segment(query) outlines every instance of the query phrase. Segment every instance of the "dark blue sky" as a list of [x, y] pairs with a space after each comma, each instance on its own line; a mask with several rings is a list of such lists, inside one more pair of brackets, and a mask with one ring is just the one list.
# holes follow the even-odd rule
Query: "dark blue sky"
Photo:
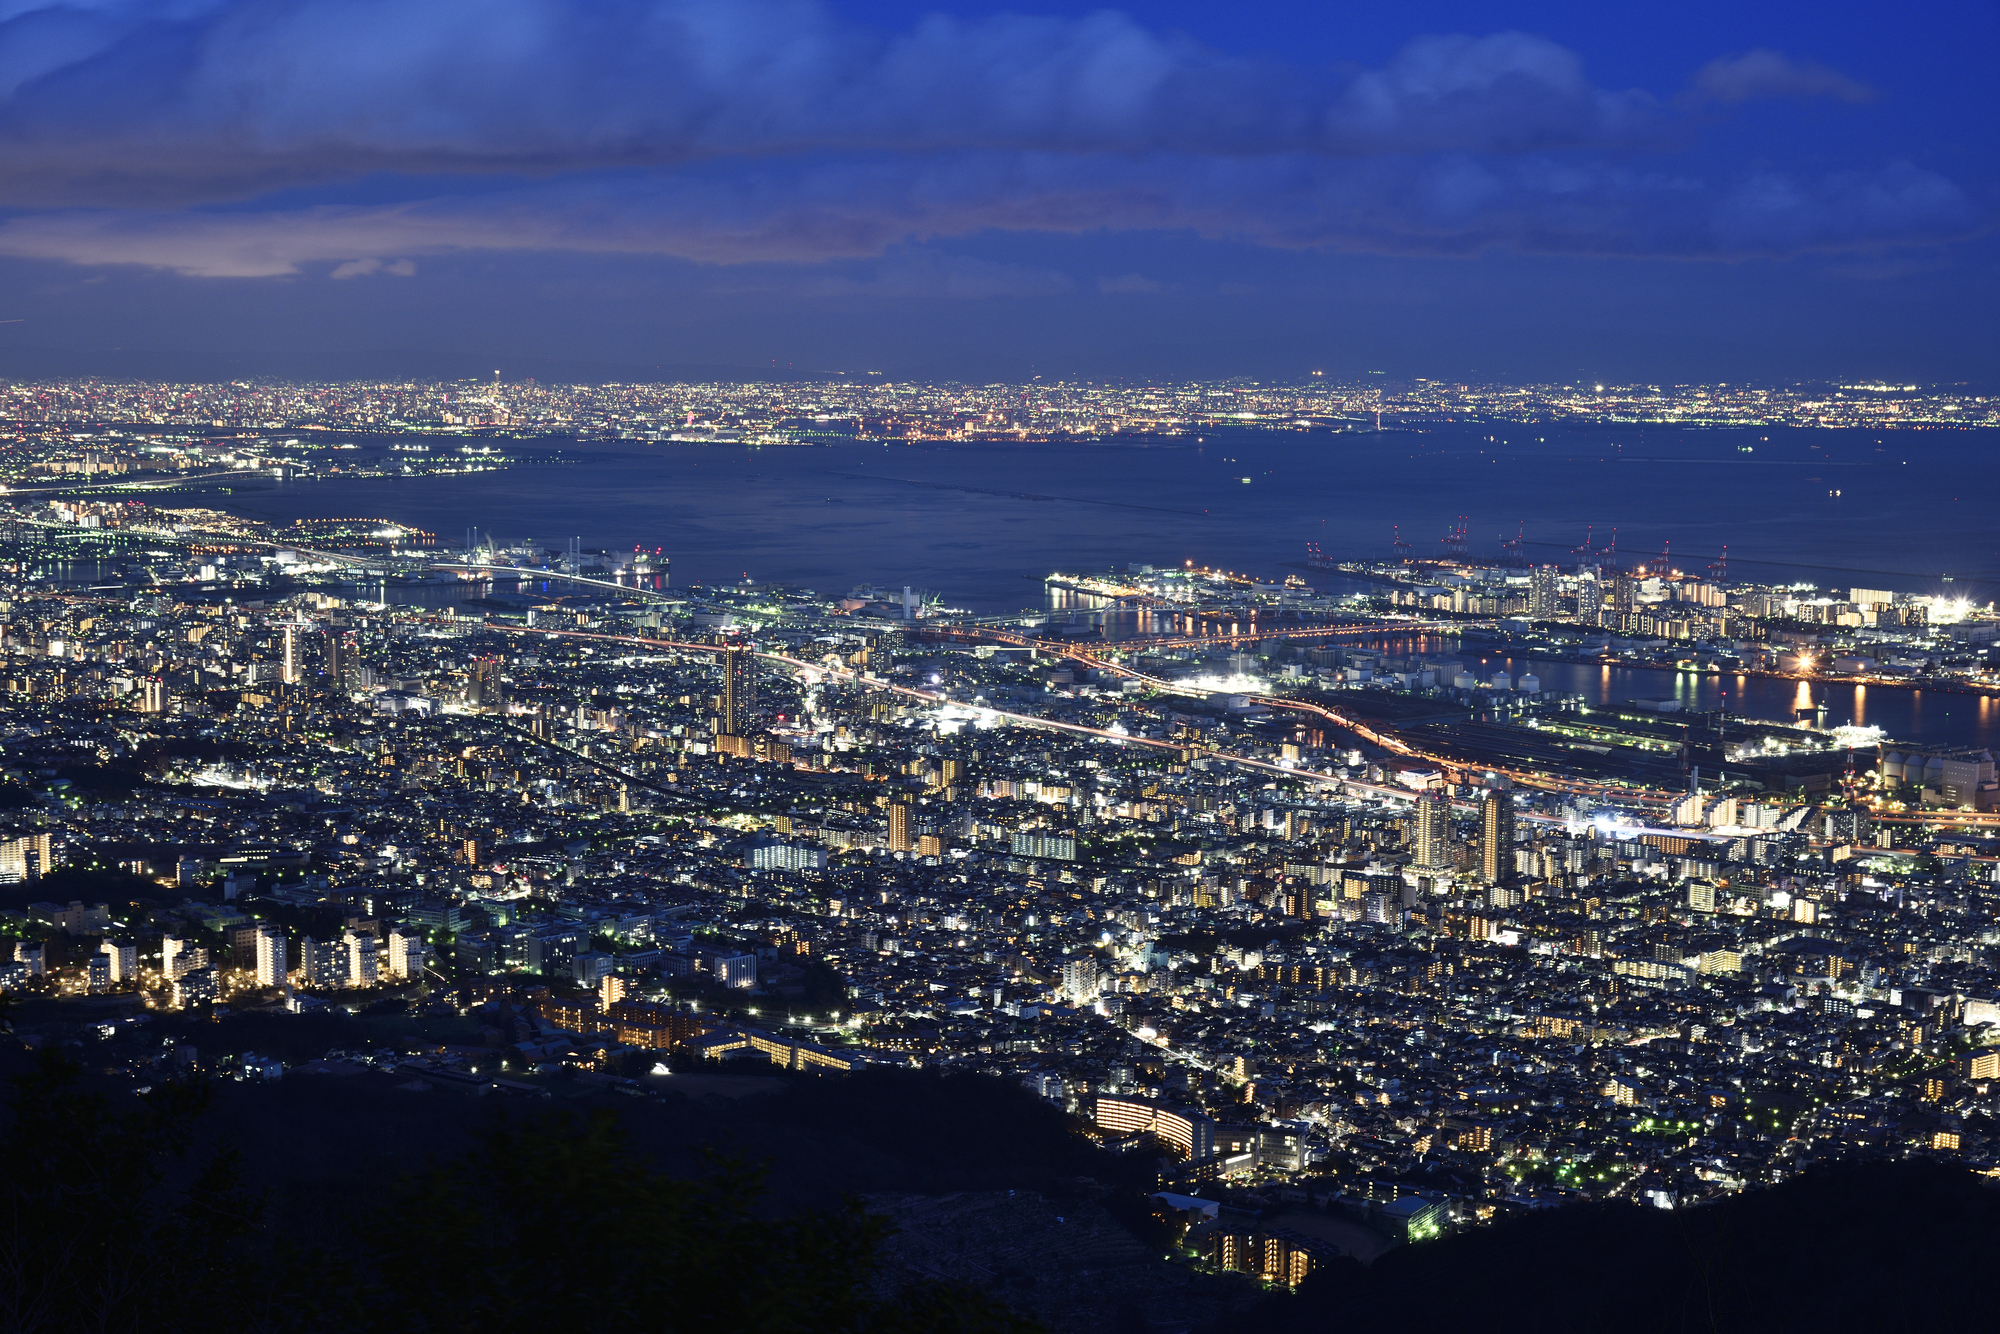
[[1672, 380], [1871, 376], [1985, 382], [1995, 364], [2000, 138], [1993, 131], [2000, 12], [1991, 1], [1898, 7], [1761, 4], [1345, 5], [1160, 1], [1126, 12], [1077, 5], [766, 0], [72, 0], [0, 0], [0, 321], [0, 374], [245, 375], [652, 375], [714, 366], [939, 376], [1360, 374]]

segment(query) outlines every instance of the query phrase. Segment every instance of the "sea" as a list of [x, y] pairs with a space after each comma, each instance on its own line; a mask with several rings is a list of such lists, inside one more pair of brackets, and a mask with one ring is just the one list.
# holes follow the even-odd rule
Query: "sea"
[[[492, 472], [403, 478], [291, 480], [176, 497], [280, 524], [303, 518], [374, 517], [433, 531], [442, 547], [476, 539], [666, 554], [674, 586], [774, 580], [841, 594], [858, 585], [920, 589], [946, 605], [985, 615], [1051, 610], [1046, 575], [1144, 564], [1201, 566], [1348, 588], [1336, 573], [1306, 567], [1308, 550], [1339, 560], [1443, 555], [1455, 534], [1473, 557], [1519, 554], [1532, 563], [1576, 563], [1583, 552], [1613, 549], [1627, 564], [1643, 555], [1738, 580], [1917, 593], [1986, 602], [2000, 594], [1999, 435], [1974, 430], [1735, 428], [1454, 423], [1414, 430], [1223, 428], [1192, 436], [980, 442], [848, 442], [792, 446], [626, 441], [509, 442], [509, 452], [550, 462]], [[1800, 707], [1824, 703], [1828, 722], [1879, 726], [1893, 739], [1915, 744], [2000, 745], [2000, 703], [1971, 696], [1491, 658], [1484, 666], [1538, 674], [1544, 687], [1600, 700], [1680, 698], [1689, 708], [1728, 706], [1753, 716], [1790, 719]]]

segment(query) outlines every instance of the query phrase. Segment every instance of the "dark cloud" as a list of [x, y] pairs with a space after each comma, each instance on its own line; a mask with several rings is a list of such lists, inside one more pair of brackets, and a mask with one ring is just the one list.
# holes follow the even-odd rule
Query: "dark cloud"
[[[214, 278], [409, 276], [421, 257], [459, 251], [546, 251], [670, 256], [710, 263], [811, 264], [878, 256], [910, 241], [981, 233], [1164, 230], [1270, 246], [1412, 254], [1533, 253], [1724, 258], [1936, 242], [1982, 226], [1982, 212], [1953, 181], [1908, 163], [1838, 174], [1768, 171], [1730, 183], [1632, 165], [1686, 134], [1699, 113], [1642, 92], [1597, 88], [1569, 49], [1524, 33], [1419, 38], [1381, 68], [1333, 73], [1234, 57], [1108, 11], [1077, 19], [933, 17], [898, 35], [849, 26], [810, 0], [0, 0], [0, 208], [0, 254], [90, 265], [137, 265]], [[867, 278], [827, 276], [826, 292], [901, 291], [970, 296], [1066, 291], [1076, 280], [1047, 270], [953, 267], [911, 251]], [[1832, 70], [1756, 50], [1703, 68], [1690, 96], [1710, 105], [1771, 96], [1862, 97], [1867, 89]], [[389, 203], [320, 202], [370, 172]]]
[[810, 0], [427, 0], [115, 0], [97, 5], [15, 3], [0, 13], [0, 197], [27, 204], [216, 198], [376, 171], [561, 171], [819, 151], [1165, 151], [1213, 154], [1510, 151], [1639, 141], [1659, 128], [1650, 96], [1593, 88], [1574, 54], [1542, 38], [1517, 33], [1420, 39], [1384, 68], [1338, 77], [1229, 56], [1108, 11], [1073, 20], [1000, 15], [969, 21], [934, 15], [903, 35], [879, 36], [845, 24]]
[[92, 264], [135, 264], [209, 277], [271, 277], [340, 264], [343, 275], [451, 250], [568, 251], [660, 255], [716, 263], [814, 263], [875, 255], [900, 242], [985, 232], [1179, 231], [1270, 246], [1423, 255], [1465, 255], [1495, 250], [1529, 253], [1732, 258], [1952, 239], [1980, 225], [1982, 212], [1948, 179], [1906, 163], [1817, 177], [1762, 173], [1724, 190], [1684, 176], [1537, 155], [1497, 160], [1459, 155], [1353, 161], [1298, 154], [1250, 158], [986, 153], [764, 163], [755, 167], [537, 185], [503, 193], [363, 207], [329, 206], [258, 212], [71, 210], [33, 214], [0, 223], [0, 254]]

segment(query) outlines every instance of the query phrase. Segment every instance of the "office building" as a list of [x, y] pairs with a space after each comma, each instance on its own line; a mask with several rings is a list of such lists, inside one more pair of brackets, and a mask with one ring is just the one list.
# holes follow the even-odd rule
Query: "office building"
[[614, 971], [616, 964], [616, 957], [603, 951], [593, 950], [577, 954], [571, 961], [571, 978], [584, 988], [593, 990], [599, 987], [604, 979]]
[[548, 978], [572, 977], [575, 957], [589, 949], [590, 935], [588, 928], [579, 926], [542, 929], [530, 935], [526, 942], [526, 966]]
[[742, 989], [754, 987], [756, 983], [756, 958], [754, 954], [717, 956], [712, 962], [712, 971], [717, 980], [727, 987]]

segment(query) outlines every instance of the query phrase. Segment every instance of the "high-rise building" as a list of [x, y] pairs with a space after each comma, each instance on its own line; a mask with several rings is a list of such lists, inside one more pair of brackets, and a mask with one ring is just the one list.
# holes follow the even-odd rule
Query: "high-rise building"
[[1443, 797], [1433, 793], [1419, 794], [1416, 802], [1415, 863], [1419, 871], [1440, 872], [1449, 869], [1451, 862], [1450, 852], [1451, 820], [1449, 804]]
[[111, 982], [118, 983], [138, 980], [137, 950], [134, 944], [106, 939], [101, 943], [101, 951], [109, 959], [109, 977]]
[[212, 968], [208, 949], [179, 940], [170, 962], [163, 962], [163, 974], [169, 981], [191, 972]]
[[324, 941], [308, 938], [302, 942], [301, 970], [306, 986], [330, 990], [346, 984], [348, 972], [346, 952], [341, 941]]
[[1555, 566], [1540, 566], [1532, 570], [1529, 577], [1528, 604], [1528, 613], [1531, 619], [1540, 620], [1552, 619], [1559, 614], [1559, 593], [1558, 572]]
[[164, 714], [171, 710], [172, 696], [165, 683], [157, 678], [147, 678], [141, 683], [140, 696], [140, 707], [142, 712], [150, 714]]
[[285, 985], [288, 972], [286, 939], [281, 929], [271, 925], [262, 925], [255, 930], [255, 970], [257, 984], [261, 987], [276, 987]]
[[756, 704], [755, 656], [751, 651], [739, 645], [732, 644], [724, 648], [722, 655], [723, 680], [722, 705], [719, 732], [730, 735], [745, 735], [750, 729]]
[[204, 967], [187, 970], [171, 980], [172, 1005], [176, 1008], [185, 1009], [200, 1005], [213, 1003], [217, 998], [216, 978], [213, 969]]
[[390, 930], [388, 938], [387, 967], [390, 976], [399, 979], [416, 979], [423, 972], [426, 950], [422, 935], [412, 930], [399, 928]]
[[1635, 611], [1637, 600], [1637, 582], [1630, 574], [1621, 572], [1612, 577], [1609, 588], [1610, 609], [1622, 616]]
[[347, 985], [357, 987], [371, 987], [377, 985], [379, 968], [379, 942], [374, 934], [348, 930], [342, 937], [341, 945], [345, 958], [345, 980]]
[[888, 847], [893, 852], [908, 852], [913, 847], [909, 824], [910, 808], [906, 803], [896, 802], [888, 806]]
[[322, 662], [325, 687], [337, 691], [345, 689], [348, 660], [347, 648], [340, 632], [330, 628], [324, 634], [322, 649]]
[[506, 712], [506, 701], [504, 687], [501, 677], [501, 659], [489, 656], [478, 659], [470, 669], [466, 689], [466, 703], [468, 707], [502, 713]]
[[1512, 878], [1514, 869], [1513, 858], [1515, 811], [1511, 793], [1504, 790], [1488, 791], [1482, 807], [1481, 878], [1489, 883], [1498, 883]]
[[1063, 991], [1066, 997], [1074, 1003], [1088, 1003], [1094, 1001], [1099, 994], [1102, 972], [1100, 962], [1094, 955], [1066, 963], [1062, 967]]
[[51, 842], [49, 833], [38, 833], [0, 842], [0, 883], [17, 883], [34, 880], [51, 868]]

